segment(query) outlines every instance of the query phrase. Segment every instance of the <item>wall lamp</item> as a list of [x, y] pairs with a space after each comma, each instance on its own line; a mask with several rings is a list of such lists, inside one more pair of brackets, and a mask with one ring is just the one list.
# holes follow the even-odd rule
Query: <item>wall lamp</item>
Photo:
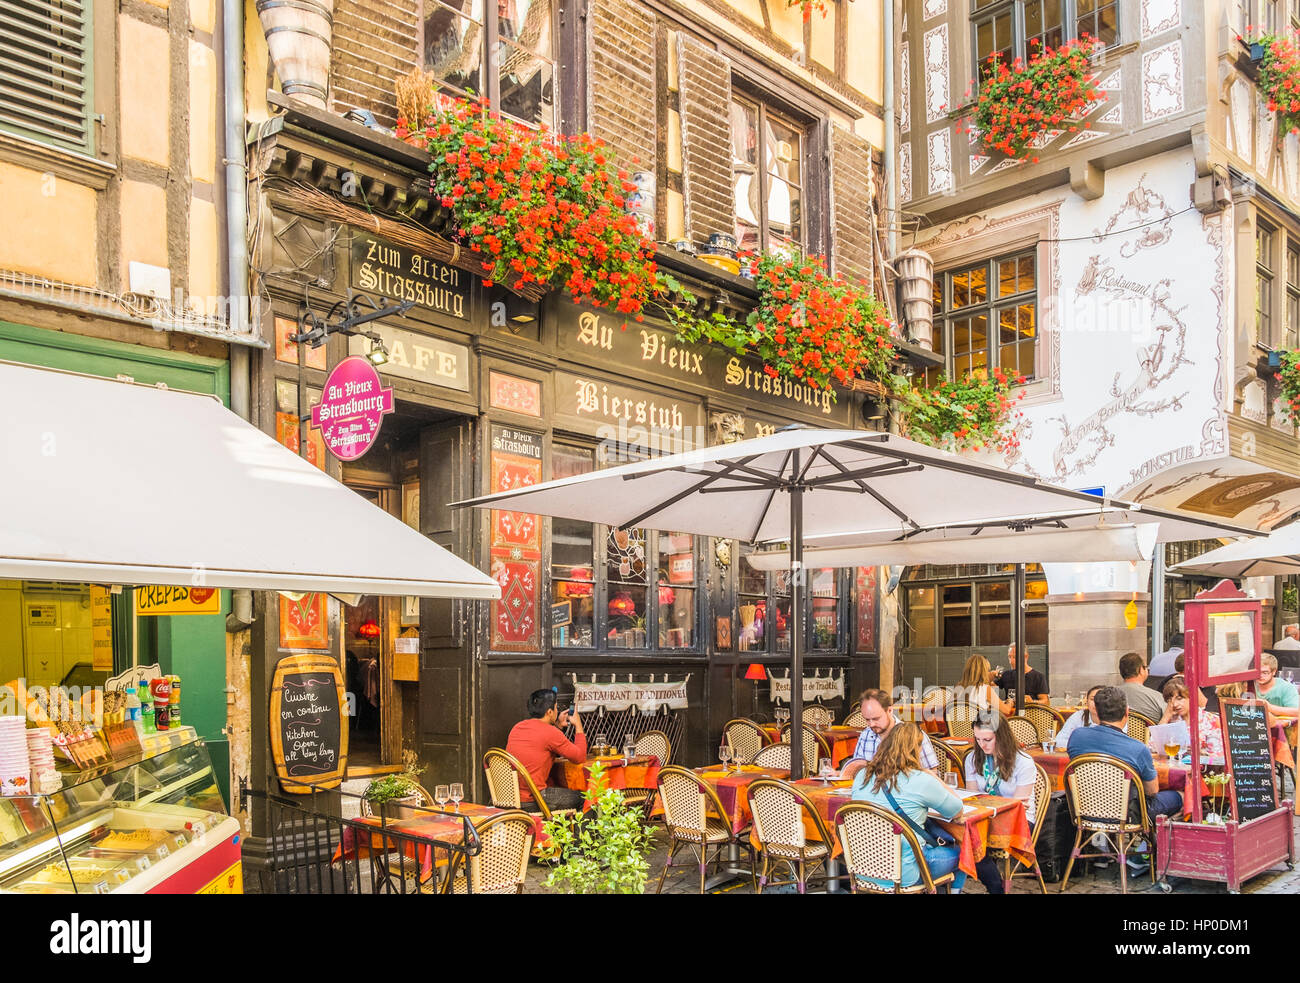
[[298, 311], [298, 331], [289, 336], [288, 340], [309, 345], [314, 349], [320, 347], [331, 335], [360, 336], [370, 340], [370, 349], [365, 357], [376, 366], [387, 363], [389, 354], [381, 337], [377, 332], [364, 328], [365, 324], [391, 316], [403, 316], [415, 305], [411, 300], [381, 307], [367, 295], [349, 293], [348, 297], [338, 302], [321, 318], [310, 309], [310, 297], [305, 298]]

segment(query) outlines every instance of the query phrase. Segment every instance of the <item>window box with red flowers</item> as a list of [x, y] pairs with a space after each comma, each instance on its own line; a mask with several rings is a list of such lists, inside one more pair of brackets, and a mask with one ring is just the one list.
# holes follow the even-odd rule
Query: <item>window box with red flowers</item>
[[1251, 43], [1251, 58], [1258, 63], [1257, 87], [1262, 97], [1266, 99], [1269, 110], [1277, 113], [1280, 133], [1300, 132], [1300, 46], [1293, 37], [1266, 35]]
[[1300, 425], [1300, 352], [1288, 350], [1277, 353], [1280, 364], [1275, 377], [1279, 383], [1281, 401], [1292, 425]]
[[1091, 124], [1083, 120], [1094, 104], [1104, 100], [1094, 75], [1089, 71], [1094, 44], [1091, 38], [1086, 37], [1055, 48], [1045, 48], [1030, 57], [1027, 63], [1018, 58], [1008, 66], [997, 53], [988, 59], [967, 131], [977, 131], [986, 150], [1002, 152], [1012, 159], [1038, 162], [1036, 143], [1045, 133], [1071, 133], [1090, 128]]
[[1025, 382], [1023, 377], [1013, 379], [995, 367], [991, 376], [984, 370], [978, 370], [959, 380], [940, 379], [937, 385], [927, 388], [915, 387], [899, 388], [896, 392], [900, 413], [900, 428], [905, 436], [922, 443], [955, 452], [990, 448], [1004, 454], [1011, 454], [1020, 446], [1015, 424], [1020, 414], [1014, 406], [1024, 397], [1024, 390], [1013, 390], [1013, 385]]

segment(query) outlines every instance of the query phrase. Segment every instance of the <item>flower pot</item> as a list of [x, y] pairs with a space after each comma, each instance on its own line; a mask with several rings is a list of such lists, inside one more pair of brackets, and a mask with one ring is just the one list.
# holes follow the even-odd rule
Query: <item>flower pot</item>
[[281, 82], [283, 92], [309, 105], [325, 109], [328, 84], [333, 13], [333, 0], [257, 0], [256, 7], [265, 34], [272, 63]]
[[382, 804], [372, 804], [372, 809], [377, 813], [381, 813], [390, 821], [402, 821], [416, 817], [421, 801], [421, 797], [418, 793], [398, 798], [392, 799]]

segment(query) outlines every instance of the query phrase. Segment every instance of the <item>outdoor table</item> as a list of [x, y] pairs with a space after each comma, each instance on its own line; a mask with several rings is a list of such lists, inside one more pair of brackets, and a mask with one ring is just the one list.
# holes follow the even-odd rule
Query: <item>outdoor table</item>
[[[1061, 750], [1046, 752], [1036, 746], [1031, 746], [1024, 749], [1034, 760], [1044, 768], [1054, 791], [1064, 791], [1063, 775], [1069, 760], [1068, 754]], [[1161, 790], [1183, 791], [1190, 766], [1176, 760], [1172, 760], [1163, 755], [1155, 755], [1154, 762], [1158, 781]], [[1207, 764], [1214, 763], [1207, 759]], [[1222, 759], [1217, 763], [1222, 764]]]
[[717, 793], [720, 802], [733, 829], [739, 830], [753, 822], [747, 793], [748, 785], [758, 778], [772, 778], [784, 780], [790, 775], [787, 770], [766, 768], [745, 764], [738, 772], [723, 771], [718, 765], [695, 769], [696, 774]]
[[[435, 858], [438, 867], [446, 867], [447, 854], [434, 851], [432, 843], [462, 844], [464, 826], [460, 816], [466, 816], [476, 829], [493, 817], [512, 811], [463, 801], [458, 813], [428, 811], [407, 820], [384, 822], [380, 816], [361, 816], [354, 822], [376, 828], [367, 838], [361, 837], [352, 825], [345, 826], [340, 843], [333, 855], [331, 863], [371, 856], [375, 853], [396, 853], [396, 843], [390, 834], [402, 834], [401, 853], [419, 865], [419, 883], [426, 883], [434, 873]], [[539, 844], [543, 838], [542, 815], [530, 814], [534, 827], [534, 841]], [[427, 846], [416, 840], [429, 841]]]
[[[833, 766], [839, 768], [844, 762], [852, 757], [864, 728], [841, 725], [834, 725], [827, 727], [812, 728], [830, 746]], [[768, 724], [760, 726], [765, 735], [774, 743], [780, 742], [781, 738], [780, 726]]]
[[579, 765], [566, 760], [557, 763], [552, 778], [558, 778], [555, 785], [578, 791], [587, 791], [591, 768], [598, 763], [605, 767], [607, 788], [618, 789], [634, 788], [638, 789], [657, 788], [661, 764], [656, 755], [636, 755], [627, 760], [623, 755], [591, 757]]
[[1027, 867], [1033, 867], [1035, 856], [1031, 843], [1032, 836], [1024, 800], [985, 795], [978, 795], [964, 800], [964, 812], [952, 821], [944, 819], [933, 812], [929, 813], [958, 841], [960, 847], [959, 868], [969, 876], [976, 876], [975, 865], [983, 858], [989, 848], [1005, 850]]
[[948, 733], [942, 707], [931, 707], [935, 715], [930, 719], [925, 719], [923, 715], [926, 705], [919, 703], [898, 703], [893, 705], [892, 710], [902, 721], [919, 723], [926, 734], [942, 736]]

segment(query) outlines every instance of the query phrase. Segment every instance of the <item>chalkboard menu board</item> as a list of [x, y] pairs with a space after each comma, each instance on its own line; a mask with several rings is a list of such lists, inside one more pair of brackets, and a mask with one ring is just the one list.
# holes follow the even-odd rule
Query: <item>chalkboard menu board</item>
[[1265, 703], [1261, 701], [1234, 700], [1221, 698], [1219, 702], [1231, 779], [1230, 789], [1234, 816], [1240, 822], [1246, 822], [1264, 815], [1277, 808], [1274, 784], [1274, 764]]
[[344, 683], [338, 663], [327, 656], [302, 654], [284, 658], [277, 665], [273, 678], [270, 705], [270, 732], [274, 764], [284, 791], [297, 794], [309, 794], [313, 788], [333, 788], [340, 784], [346, 767], [348, 733], [343, 711], [345, 704]]

